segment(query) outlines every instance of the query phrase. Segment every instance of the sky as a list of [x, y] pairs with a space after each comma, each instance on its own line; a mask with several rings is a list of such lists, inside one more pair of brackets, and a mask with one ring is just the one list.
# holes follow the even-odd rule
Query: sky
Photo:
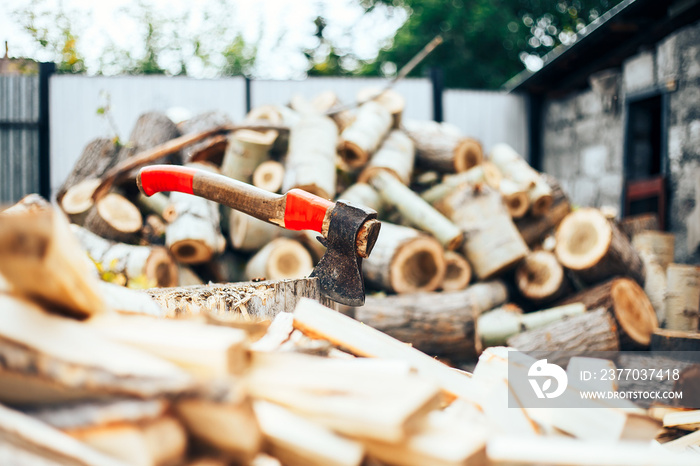
[[[187, 19], [187, 30], [208, 32], [208, 23], [204, 20], [205, 12], [216, 15], [226, 15], [231, 24], [226, 33], [240, 32], [247, 42], [259, 42], [255, 75], [261, 78], [285, 79], [303, 77], [307, 63], [300, 51], [315, 44], [313, 19], [321, 13], [328, 20], [327, 33], [334, 42], [348, 47], [362, 59], [373, 58], [381, 47], [387, 43], [405, 19], [403, 12], [391, 14], [387, 11], [379, 9], [366, 16], [356, 0], [142, 0], [162, 16], [184, 15]], [[53, 13], [58, 11], [60, 5], [73, 18], [78, 18], [76, 28], [79, 36], [78, 49], [85, 59], [88, 72], [96, 70], [105, 47], [112, 43], [137, 55], [143, 50], [136, 22], [124, 12], [124, 8], [133, 8], [137, 2], [133, 0], [38, 0], [39, 7]], [[48, 61], [51, 57], [38, 51], [38, 47], [18, 22], [14, 13], [25, 8], [30, 0], [1, 0], [0, 5], [0, 43], [9, 42], [10, 56], [27, 56]], [[206, 78], [210, 72], [193, 62], [188, 64], [188, 74]], [[213, 31], [208, 40], [218, 40]]]

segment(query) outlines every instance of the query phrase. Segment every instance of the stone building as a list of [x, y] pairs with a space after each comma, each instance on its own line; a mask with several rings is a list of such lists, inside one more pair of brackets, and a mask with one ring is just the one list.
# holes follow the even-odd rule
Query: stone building
[[700, 263], [700, 223], [700, 0], [624, 0], [580, 32], [574, 44], [557, 48], [545, 57], [543, 67], [535, 73], [523, 72], [505, 85], [512, 91], [526, 93], [529, 104], [530, 158], [533, 165], [557, 177], [575, 205], [614, 206], [624, 216], [647, 212], [657, 213], [662, 227], [676, 234], [676, 262]]

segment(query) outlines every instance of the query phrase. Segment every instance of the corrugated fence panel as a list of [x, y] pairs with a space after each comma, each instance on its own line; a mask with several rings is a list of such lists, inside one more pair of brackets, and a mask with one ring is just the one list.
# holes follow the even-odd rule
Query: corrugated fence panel
[[39, 170], [38, 129], [37, 125], [39, 114], [39, 78], [35, 76], [0, 76], [0, 204], [10, 204], [17, 201], [26, 194], [39, 191]]
[[98, 137], [111, 137], [115, 134], [104, 117], [97, 114], [98, 108], [104, 105], [108, 94], [111, 104], [111, 112], [121, 139], [126, 141], [139, 115], [149, 111], [167, 111], [174, 108], [183, 108], [192, 115], [211, 110], [225, 111], [235, 121], [241, 121], [245, 114], [245, 82], [243, 78], [230, 78], [211, 80], [203, 80], [183, 77], [141, 76], [106, 77], [92, 77], [69, 75], [56, 75], [51, 78], [50, 87], [51, 189], [54, 194], [70, 172], [85, 145], [91, 140]]
[[457, 126], [468, 135], [479, 139], [484, 147], [484, 151], [488, 152], [493, 145], [502, 142], [508, 143], [525, 158], [529, 157], [528, 150], [527, 116], [525, 99], [521, 96], [493, 91], [451, 90], [446, 90], [443, 97], [444, 109], [444, 120]]
[[[310, 98], [323, 91], [332, 90], [344, 104], [355, 102], [358, 91], [366, 87], [383, 88], [388, 80], [380, 78], [326, 77], [312, 77], [304, 80], [294, 81], [254, 80], [251, 84], [251, 103], [253, 107], [268, 104], [287, 105], [293, 95], [298, 94]], [[406, 105], [404, 116], [408, 118], [424, 120], [432, 120], [432, 88], [430, 80], [422, 78], [415, 79], [405, 79], [396, 83], [395, 90], [405, 97]]]

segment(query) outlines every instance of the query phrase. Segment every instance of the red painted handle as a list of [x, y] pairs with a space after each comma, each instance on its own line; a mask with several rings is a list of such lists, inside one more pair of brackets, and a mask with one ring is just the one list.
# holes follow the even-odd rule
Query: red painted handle
[[165, 191], [170, 192], [174, 191], [193, 194], [193, 178], [197, 170], [192, 168], [179, 166], [163, 165], [155, 165], [147, 167], [141, 169], [137, 178], [137, 182], [142, 191], [147, 197], [159, 192]]
[[322, 232], [323, 222], [324, 218], [329, 207], [333, 207], [333, 202], [299, 189], [292, 189], [286, 195], [285, 215], [284, 220], [285, 224], [285, 228], [292, 230], [310, 230]]

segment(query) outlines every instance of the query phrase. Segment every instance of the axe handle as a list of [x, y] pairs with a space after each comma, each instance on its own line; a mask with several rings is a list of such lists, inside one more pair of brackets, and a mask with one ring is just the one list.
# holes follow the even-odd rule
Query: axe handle
[[175, 191], [199, 196], [230, 207], [257, 218], [291, 230], [314, 230], [326, 236], [327, 232], [328, 216], [335, 204], [329, 201], [299, 189], [294, 189], [283, 195], [278, 195], [222, 175], [187, 167], [168, 165], [155, 165], [141, 169], [137, 177], [138, 188], [147, 196], [163, 191]]

